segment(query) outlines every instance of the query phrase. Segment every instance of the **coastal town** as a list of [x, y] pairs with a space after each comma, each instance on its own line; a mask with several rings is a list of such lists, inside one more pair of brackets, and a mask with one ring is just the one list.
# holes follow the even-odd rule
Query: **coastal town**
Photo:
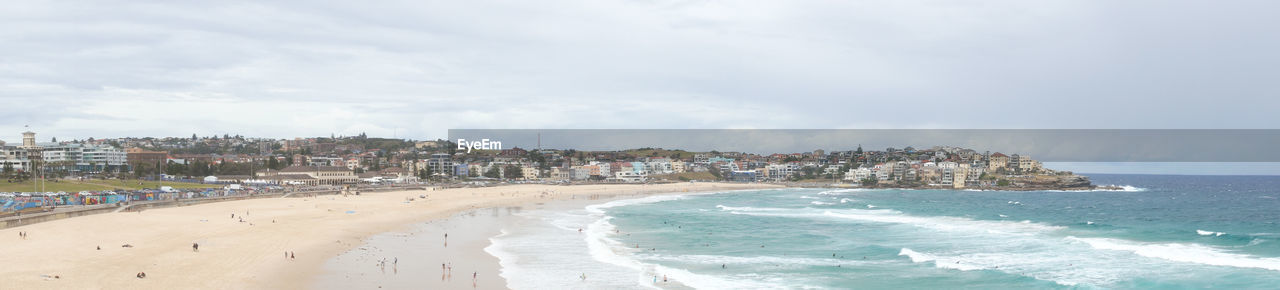
[[208, 184], [231, 184], [293, 186], [380, 184], [530, 182], [553, 183], [638, 183], [699, 180], [710, 181], [780, 183], [801, 183], [868, 187], [1018, 189], [1086, 189], [1092, 186], [1085, 177], [1046, 168], [1031, 156], [943, 146], [920, 149], [911, 147], [865, 150], [859, 145], [853, 150], [763, 154], [736, 152], [700, 152], [647, 148], [618, 151], [579, 151], [572, 149], [551, 149], [495, 148], [491, 150], [460, 150], [456, 143], [445, 140], [418, 141], [369, 137], [361, 135], [284, 139], [250, 138], [229, 135], [156, 138], [123, 138], [37, 141], [36, 132], [23, 132], [21, 144], [0, 143], [0, 161], [5, 179], [10, 182], [38, 179], [166, 180]]

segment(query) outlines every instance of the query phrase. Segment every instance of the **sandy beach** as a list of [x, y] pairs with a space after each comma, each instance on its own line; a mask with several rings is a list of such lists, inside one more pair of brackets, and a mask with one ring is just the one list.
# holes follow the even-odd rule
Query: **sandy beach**
[[[0, 230], [0, 255], [10, 267], [0, 268], [0, 277], [6, 278], [6, 288], [35, 289], [99, 288], [112, 289], [301, 289], [316, 288], [314, 281], [325, 273], [324, 264], [335, 257], [364, 245], [366, 238], [382, 233], [411, 230], [412, 226], [478, 209], [511, 207], [550, 201], [604, 196], [713, 191], [768, 187], [760, 184], [677, 183], [654, 185], [582, 185], [578, 186], [522, 185], [430, 191], [426, 190], [368, 193], [362, 195], [277, 198], [237, 201], [148, 210], [134, 213], [116, 213], [87, 216]], [[470, 282], [471, 278], [455, 265], [453, 281]], [[495, 282], [484, 288], [505, 288]], [[25, 232], [28, 238], [20, 240], [18, 232]], [[476, 251], [460, 245], [458, 251]], [[146, 272], [146, 278], [136, 278], [138, 272]], [[192, 249], [192, 243], [199, 243], [199, 252]], [[293, 258], [285, 258], [285, 253], [292, 253]]]

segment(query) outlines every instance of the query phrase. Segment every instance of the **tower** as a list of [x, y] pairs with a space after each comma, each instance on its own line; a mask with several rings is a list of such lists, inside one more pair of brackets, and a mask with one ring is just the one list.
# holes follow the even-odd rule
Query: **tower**
[[35, 132], [28, 131], [22, 133], [23, 135], [22, 147], [25, 148], [29, 149], [34, 148], [36, 147], [35, 138]]

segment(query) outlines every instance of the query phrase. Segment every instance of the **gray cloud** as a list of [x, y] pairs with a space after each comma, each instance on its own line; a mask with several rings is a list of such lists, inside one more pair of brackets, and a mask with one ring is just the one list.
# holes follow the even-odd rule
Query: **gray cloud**
[[1280, 40], [1272, 36], [1280, 25], [1271, 14], [1280, 3], [1259, 0], [1218, 3], [1182, 1], [996, 1], [968, 2], [898, 1], [806, 2], [780, 1], [562, 1], [540, 2], [474, 1], [398, 1], [377, 3], [239, 2], [46, 1], [12, 4], [0, 11], [0, 62], [0, 133], [10, 139], [28, 123], [44, 136], [75, 137], [235, 134], [281, 137], [361, 133], [416, 138], [439, 138], [450, 128], [1269, 128], [1280, 122], [1274, 114], [1280, 89], [1270, 83], [1278, 76]]

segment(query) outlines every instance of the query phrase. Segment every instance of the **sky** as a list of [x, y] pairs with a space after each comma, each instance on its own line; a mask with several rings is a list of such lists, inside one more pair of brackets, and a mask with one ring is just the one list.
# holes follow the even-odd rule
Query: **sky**
[[95, 137], [222, 135], [281, 138], [367, 134], [371, 136], [419, 139], [445, 138], [448, 129], [581, 128], [719, 129], [852, 128], [1276, 128], [1280, 103], [1280, 18], [1278, 1], [486, 1], [50, 1], [7, 2], [0, 16], [0, 139], [18, 143], [21, 130], [38, 131], [40, 141]]

